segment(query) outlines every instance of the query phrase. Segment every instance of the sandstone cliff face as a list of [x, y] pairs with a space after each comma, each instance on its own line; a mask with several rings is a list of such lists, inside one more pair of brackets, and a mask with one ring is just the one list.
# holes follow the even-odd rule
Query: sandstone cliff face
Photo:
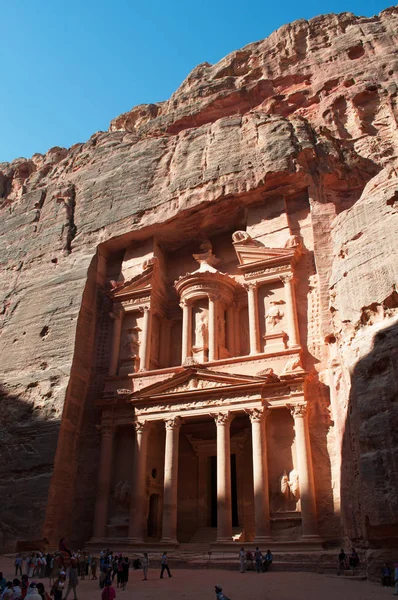
[[[393, 526], [397, 528], [397, 396], [396, 391], [397, 265], [396, 248], [398, 192], [397, 163], [397, 53], [398, 9], [391, 8], [372, 18], [359, 18], [349, 13], [322, 16], [284, 26], [266, 39], [233, 53], [215, 65], [200, 64], [166, 103], [137, 107], [113, 121], [108, 132], [96, 133], [87, 143], [0, 165], [2, 287], [0, 291], [1, 318], [2, 452], [0, 535], [4, 548], [12, 549], [17, 538], [37, 539], [44, 528], [49, 535], [65, 534], [78, 541], [90, 537], [98, 452], [94, 399], [101, 390], [108, 357], [109, 325], [102, 316], [107, 306], [102, 291], [112, 275], [117, 276], [123, 251], [130, 241], [161, 233], [162, 223], [172, 223], [188, 239], [199, 229], [213, 228], [252, 202], [282, 195], [291, 199], [307, 190], [311, 209], [315, 269], [310, 285], [314, 291], [313, 313], [305, 333], [304, 361], [316, 398], [311, 418], [320, 422], [327, 438], [334, 491], [333, 499], [322, 493], [322, 470], [326, 459], [318, 449], [316, 435], [312, 441], [321, 509], [331, 503], [338, 512], [341, 495], [343, 534], [361, 544], [388, 546]], [[325, 537], [340, 537], [325, 524]], [[59, 531], [59, 514], [65, 524]]]

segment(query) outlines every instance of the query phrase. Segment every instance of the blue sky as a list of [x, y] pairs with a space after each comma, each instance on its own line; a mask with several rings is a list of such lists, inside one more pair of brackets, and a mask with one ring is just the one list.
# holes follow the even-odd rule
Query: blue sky
[[329, 0], [322, 3], [304, 0], [300, 2], [255, 0], [249, 2], [216, 0], [193, 2], [178, 0], [162, 0], [15, 0], [2, 3], [0, 106], [0, 162], [23, 156], [29, 157], [36, 152], [43, 152], [56, 145], [68, 147], [74, 143], [86, 141], [95, 131], [107, 129], [111, 119], [139, 104], [166, 100], [197, 64], [205, 61], [215, 63], [228, 53], [249, 43], [266, 37], [281, 25], [300, 18], [308, 19], [321, 13], [349, 11], [364, 16], [376, 14], [392, 3], [379, 0]]

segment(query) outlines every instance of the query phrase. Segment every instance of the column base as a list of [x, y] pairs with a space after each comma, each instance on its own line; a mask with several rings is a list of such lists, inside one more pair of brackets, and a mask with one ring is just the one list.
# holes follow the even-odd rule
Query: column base
[[179, 544], [178, 540], [175, 538], [162, 538], [159, 543], [167, 547], [173, 546], [174, 547], [178, 546]]
[[319, 535], [317, 534], [311, 534], [307, 535], [305, 534], [301, 536], [300, 540], [305, 541], [312, 542], [312, 541], [316, 542], [320, 542], [322, 541]]
[[127, 537], [125, 541], [129, 544], [139, 545], [144, 544], [144, 540], [143, 537]]
[[273, 542], [273, 538], [272, 540], [271, 536], [258, 536], [256, 537], [255, 537], [252, 543], [255, 544], [259, 545], [260, 544], [272, 544]]

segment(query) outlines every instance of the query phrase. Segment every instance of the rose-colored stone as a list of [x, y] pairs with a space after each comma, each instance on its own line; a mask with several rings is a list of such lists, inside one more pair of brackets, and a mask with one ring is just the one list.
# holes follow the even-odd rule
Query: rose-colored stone
[[[169, 394], [225, 385], [240, 389], [252, 378], [286, 391], [286, 403], [298, 419], [299, 443], [293, 438], [293, 417], [276, 409], [270, 394], [266, 431], [254, 435], [268, 446], [268, 460], [261, 462], [250, 449], [251, 430], [248, 414], [232, 419], [230, 441], [242, 478], [238, 513], [248, 539], [254, 535], [262, 505], [258, 496], [254, 512], [252, 460], [257, 460], [255, 476], [261, 489], [270, 489], [270, 510], [301, 510], [310, 536], [317, 532], [326, 541], [345, 539], [368, 549], [371, 565], [396, 542], [398, 529], [397, 480], [397, 249], [398, 164], [397, 159], [397, 8], [391, 8], [370, 19], [343, 13], [288, 24], [263, 40], [231, 54], [215, 65], [199, 64], [167, 102], [137, 107], [113, 120], [108, 132], [95, 133], [88, 142], [0, 165], [1, 339], [1, 403], [2, 449], [0, 545], [12, 551], [17, 540], [37, 540], [41, 534], [53, 542], [61, 535], [80, 545], [92, 537], [97, 486], [112, 493], [95, 513], [100, 522], [109, 509], [109, 518], [127, 514], [132, 476], [114, 467], [99, 482], [100, 422], [113, 402], [119, 425], [140, 416], [133, 403], [165, 385]], [[188, 537], [194, 499], [201, 511], [206, 510], [206, 461], [212, 452], [183, 421], [180, 432], [178, 479], [186, 482], [196, 470], [199, 477], [185, 488], [179, 484], [177, 505], [180, 534]], [[176, 478], [175, 470], [164, 479], [165, 430], [157, 423], [149, 434], [146, 463], [158, 472], [148, 489], [160, 489]], [[117, 435], [112, 450], [126, 457], [126, 469], [132, 469], [134, 437]], [[254, 261], [268, 261], [282, 271], [278, 286], [255, 273]], [[140, 310], [121, 317], [117, 311], [124, 298], [141, 300]], [[299, 498], [298, 451], [309, 495]], [[298, 395], [307, 403], [307, 414], [298, 416]], [[195, 286], [206, 285], [207, 301], [196, 296]], [[216, 437], [216, 426], [208, 419], [206, 435]], [[291, 457], [294, 468], [285, 477], [283, 463]], [[175, 495], [168, 493], [168, 511], [175, 511]], [[293, 389], [305, 377], [304, 392]]]

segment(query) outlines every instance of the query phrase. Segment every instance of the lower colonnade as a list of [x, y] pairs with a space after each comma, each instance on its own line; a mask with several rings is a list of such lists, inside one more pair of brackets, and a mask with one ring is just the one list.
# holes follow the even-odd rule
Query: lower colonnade
[[[229, 544], [234, 542], [233, 531], [231, 471], [231, 424], [235, 418], [250, 417], [251, 453], [252, 505], [254, 528], [250, 539], [241, 534], [239, 542], [248, 541], [259, 544], [272, 543], [272, 536], [269, 479], [269, 462], [275, 459], [268, 455], [267, 432], [267, 417], [275, 411], [288, 409], [293, 417], [296, 461], [300, 493], [299, 508], [297, 515], [301, 516], [301, 542], [319, 540], [318, 536], [315, 492], [307, 414], [307, 404], [302, 397], [299, 401], [269, 407], [262, 404], [242, 410], [227, 410], [202, 413], [201, 419], [214, 422], [216, 430], [216, 544]], [[165, 436], [161, 516], [161, 534], [157, 540], [162, 546], [179, 544], [177, 531], [179, 470], [179, 451], [181, 427], [192, 419], [190, 415], [167, 414], [163, 417], [137, 417], [133, 420], [134, 442], [133, 466], [131, 476], [131, 493], [129, 507], [128, 534], [124, 543], [141, 546], [148, 541], [147, 521], [148, 515], [147, 463], [149, 434], [153, 429], [161, 427]], [[120, 424], [107, 422], [103, 417], [101, 428], [101, 448], [92, 542], [105, 542], [108, 537], [108, 520], [110, 499], [112, 492], [112, 476], [115, 457], [115, 435]], [[198, 453], [198, 474], [199, 482], [197, 500], [198, 527], [206, 524], [205, 514], [208, 495], [205, 484], [207, 475], [205, 463], [206, 455]]]

